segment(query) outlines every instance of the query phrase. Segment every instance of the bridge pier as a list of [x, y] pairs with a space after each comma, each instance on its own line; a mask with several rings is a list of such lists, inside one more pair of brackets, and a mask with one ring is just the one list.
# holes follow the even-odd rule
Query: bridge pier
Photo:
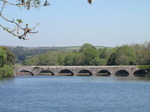
[[150, 70], [147, 70], [147, 77], [150, 77]]
[[37, 70], [33, 70], [33, 72], [32, 72], [34, 76], [38, 76], [38, 74], [39, 74], [41, 70], [39, 69], [35, 69]]

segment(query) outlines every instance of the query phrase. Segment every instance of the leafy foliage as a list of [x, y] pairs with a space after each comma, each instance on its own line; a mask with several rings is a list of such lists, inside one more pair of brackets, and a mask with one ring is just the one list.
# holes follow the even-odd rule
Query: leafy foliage
[[89, 47], [91, 48], [87, 48], [87, 49], [83, 51], [84, 57], [84, 65], [99, 65], [100, 63], [99, 64], [100, 60], [99, 55], [97, 50], [93, 47]]
[[22, 19], [15, 19], [11, 20], [11, 19], [5, 17], [4, 13], [3, 13], [5, 8], [7, 7], [5, 6], [13, 6], [21, 9], [22, 7], [26, 7], [24, 8], [28, 10], [32, 7], [37, 8], [43, 6], [47, 6], [50, 4], [47, 1], [47, 0], [42, 3], [41, 0], [13, 0], [15, 1], [7, 0], [0, 0], [0, 8], [1, 6], [0, 12], [0, 16], [4, 21], [5, 19], [5, 22], [12, 24], [13, 28], [7, 28], [3, 23], [3, 26], [1, 22], [0, 25], [0, 27], [6, 31], [14, 36], [18, 37], [20, 39], [24, 39], [24, 40], [26, 39], [26, 35], [30, 33], [30, 34], [37, 33], [37, 31], [35, 32], [32, 31], [37, 27], [38, 24], [33, 27], [34, 28], [30, 28], [29, 29], [28, 24], [22, 25], [23, 21]]
[[0, 67], [3, 67], [6, 61], [7, 57], [7, 56], [4, 50], [0, 47]]
[[137, 44], [135, 45], [126, 45], [118, 47], [112, 48], [105, 48], [95, 49], [97, 48], [92, 45], [87, 43], [80, 47], [80, 50], [74, 52], [72, 51], [52, 51], [42, 54], [35, 56], [32, 58], [26, 59], [24, 63], [26, 65], [68, 65], [72, 66], [75, 65], [79, 66], [84, 65], [150, 65], [150, 51], [149, 47], [150, 43], [146, 44], [145, 43], [137, 46]]
[[4, 64], [9, 65], [14, 65], [15, 63], [15, 56], [8, 48], [4, 47], [1, 48], [5, 51], [5, 52], [7, 56], [6, 63]]
[[46, 47], [41, 47], [37, 48], [39, 47], [34, 48], [30, 47], [27, 48], [23, 47], [8, 47], [8, 49], [9, 49], [15, 54], [16, 58], [16, 62], [21, 64], [25, 59], [28, 59], [40, 54], [45, 53], [49, 51], [63, 51], [64, 49], [65, 48], [53, 47], [48, 47], [50, 48]]
[[4, 47], [0, 47], [0, 77], [13, 76], [14, 74], [14, 70], [13, 65], [15, 62], [15, 57], [13, 53], [11, 51]]
[[109, 66], [110, 65], [131, 65], [135, 64], [136, 58], [136, 56], [133, 48], [129, 46], [125, 45], [126, 46], [119, 47], [116, 49], [114, 53], [113, 52], [108, 61]]
[[87, 44], [83, 44], [80, 49], [80, 52], [84, 52], [88, 49], [90, 48], [94, 48], [95, 50], [95, 48], [92, 44], [86, 43]]
[[0, 77], [10, 77], [14, 75], [14, 67], [9, 65], [5, 65], [2, 67], [0, 67]]
[[138, 68], [141, 69], [146, 70], [150, 70], [150, 65], [139, 65]]

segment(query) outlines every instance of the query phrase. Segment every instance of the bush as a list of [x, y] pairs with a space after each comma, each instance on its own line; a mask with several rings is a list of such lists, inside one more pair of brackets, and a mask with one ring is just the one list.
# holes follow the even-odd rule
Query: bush
[[4, 67], [0, 67], [0, 77], [9, 77], [14, 76], [14, 70], [13, 66], [7, 65], [2, 66]]
[[138, 67], [139, 69], [150, 70], [150, 65], [139, 65]]
[[7, 56], [4, 50], [0, 47], [0, 67], [3, 67], [7, 59]]

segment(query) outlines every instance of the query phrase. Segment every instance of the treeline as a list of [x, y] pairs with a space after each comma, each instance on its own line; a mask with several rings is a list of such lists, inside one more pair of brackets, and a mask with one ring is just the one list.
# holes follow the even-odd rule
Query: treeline
[[[50, 51], [79, 51], [80, 47], [81, 46], [73, 46], [59, 47], [19, 47], [21, 46], [13, 47], [9, 47], [11, 46], [7, 47], [8, 49], [12, 51], [15, 55], [16, 59], [16, 63], [22, 64], [25, 60], [33, 57], [36, 55], [42, 54], [47, 52]], [[100, 48], [102, 46], [96, 46], [96, 48]]]
[[4, 77], [13, 76], [14, 74], [14, 69], [13, 65], [15, 64], [15, 56], [8, 48], [4, 47], [0, 47], [0, 77]]
[[48, 66], [52, 65], [71, 66], [75, 65], [79, 66], [90, 65], [150, 65], [150, 42], [146, 42], [143, 44], [139, 44], [125, 45], [113, 48], [103, 48], [97, 49], [92, 45], [87, 43], [82, 46], [81, 47], [79, 51], [68, 52], [66, 51], [52, 51], [35, 56], [29, 59], [26, 59], [23, 64], [26, 65], [48, 65]]
[[60, 49], [61, 48], [53, 47], [22, 47], [16, 46], [18, 47], [8, 47], [8, 49], [9, 49], [15, 54], [16, 58], [16, 63], [20, 63], [20, 64], [26, 59], [28, 59], [36, 55], [48, 52], [49, 51], [59, 51]]
[[70, 51], [77, 50], [78, 52], [79, 46], [75, 46], [71, 47], [73, 46], [69, 47], [22, 47], [18, 46], [16, 47], [6, 47], [13, 52], [15, 54], [16, 58], [16, 63], [22, 64], [24, 61], [25, 60], [35, 56], [36, 55], [37, 55], [48, 52], [49, 51]]

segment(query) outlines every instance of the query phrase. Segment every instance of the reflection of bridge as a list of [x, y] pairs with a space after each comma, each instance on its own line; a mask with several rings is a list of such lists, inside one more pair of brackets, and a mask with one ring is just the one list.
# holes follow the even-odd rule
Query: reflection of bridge
[[21, 72], [27, 72], [31, 74], [33, 76], [39, 75], [44, 73], [47, 74], [58, 76], [60, 75], [77, 76], [138, 76], [143, 77], [147, 76], [147, 71], [138, 69], [138, 66], [16, 66], [15, 69], [15, 75], [17, 75]]

